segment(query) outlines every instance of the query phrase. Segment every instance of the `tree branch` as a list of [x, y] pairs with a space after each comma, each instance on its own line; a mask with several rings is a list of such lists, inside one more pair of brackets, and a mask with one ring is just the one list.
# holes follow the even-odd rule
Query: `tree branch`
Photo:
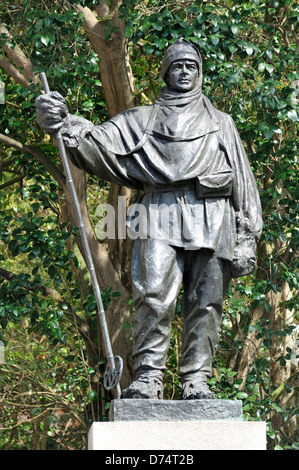
[[8, 167], [12, 164], [13, 164], [17, 157], [12, 158], [7, 160], [1, 160], [0, 163], [0, 170], [4, 170], [3, 169]]
[[15, 66], [4, 57], [0, 57], [0, 67], [1, 67], [18, 83], [22, 86], [26, 88], [29, 87], [30, 84], [26, 78], [19, 72]]
[[[30, 86], [29, 80], [32, 80], [34, 84], [40, 82], [39, 75], [33, 72], [33, 67], [31, 61], [26, 56], [19, 46], [17, 45], [12, 49], [7, 42], [4, 46], [4, 50], [17, 68], [23, 68], [23, 74], [20, 74], [16, 68], [5, 58], [0, 59], [0, 65], [9, 73], [14, 73], [13, 77], [22, 85], [26, 87]], [[9, 40], [12, 39], [12, 36], [3, 24], [0, 24], [0, 34], [5, 34]], [[21, 83], [16, 79], [17, 75]], [[10, 68], [8, 64], [12, 65]]]
[[13, 178], [13, 179], [6, 182], [0, 185], [0, 190], [1, 190], [16, 183], [24, 178], [25, 175], [20, 175], [20, 176]]
[[0, 142], [10, 147], [12, 147], [21, 152], [29, 154], [35, 157], [46, 169], [53, 177], [58, 183], [61, 187], [65, 187], [65, 178], [63, 174], [57, 167], [48, 157], [43, 151], [36, 147], [30, 146], [25, 145], [20, 142], [13, 139], [2, 134], [0, 134]]
[[[76, 11], [82, 13], [84, 18], [83, 27], [90, 41], [92, 47], [101, 60], [99, 65], [103, 87], [103, 92], [108, 111], [109, 116], [112, 117], [119, 113], [136, 105], [133, 89], [133, 80], [128, 56], [126, 48], [126, 41], [124, 27], [124, 22], [116, 16], [117, 10], [113, 10], [113, 16], [110, 20], [110, 12], [108, 24], [113, 28], [113, 41], [111, 38], [106, 40], [106, 20], [98, 20], [93, 12], [87, 7], [76, 5]], [[118, 8], [120, 3], [113, 5]]]
[[[59, 293], [54, 289], [41, 285], [33, 287], [30, 287], [30, 285], [27, 285], [27, 290], [31, 291], [29, 292], [41, 291], [42, 295], [46, 297], [46, 296], [50, 296], [55, 300], [61, 300], [61, 297]], [[0, 276], [9, 281], [14, 280], [17, 276], [17, 275], [0, 267]]]

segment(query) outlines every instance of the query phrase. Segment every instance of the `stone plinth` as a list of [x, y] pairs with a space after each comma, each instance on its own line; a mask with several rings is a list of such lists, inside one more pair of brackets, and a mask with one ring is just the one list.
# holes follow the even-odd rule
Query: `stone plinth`
[[110, 417], [110, 422], [94, 422], [89, 432], [88, 439], [88, 450], [116, 451], [161, 450], [169, 451], [174, 450], [188, 451], [197, 450], [266, 450], [266, 422], [249, 422], [243, 421], [242, 402], [238, 400], [193, 400], [179, 401], [135, 399], [121, 399], [111, 402]]
[[249, 421], [210, 420], [208, 421], [136, 421], [94, 422], [89, 432], [88, 441], [88, 449], [106, 451], [126, 451], [126, 456], [130, 450], [133, 456], [137, 454], [132, 451], [144, 450], [157, 451], [186, 451], [191, 452], [201, 450], [266, 450], [266, 423]]
[[162, 400], [140, 399], [122, 399], [112, 401], [110, 409], [109, 421], [175, 421], [220, 420], [243, 420], [242, 404], [241, 400], [216, 400], [211, 399], [199, 400]]

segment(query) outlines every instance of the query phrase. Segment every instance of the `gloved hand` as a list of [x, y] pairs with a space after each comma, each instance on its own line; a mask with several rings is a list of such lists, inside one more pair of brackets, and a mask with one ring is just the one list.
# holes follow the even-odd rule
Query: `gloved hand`
[[54, 91], [47, 94], [41, 95], [35, 100], [36, 114], [36, 118], [37, 122], [43, 131], [51, 135], [56, 133], [64, 124], [64, 120], [68, 114], [68, 111], [65, 100], [59, 92]]
[[253, 272], [256, 268], [256, 243], [255, 239], [249, 238], [244, 238], [241, 242], [237, 244], [234, 250], [234, 254], [233, 259], [231, 265], [231, 271], [232, 277], [238, 278], [244, 276]]

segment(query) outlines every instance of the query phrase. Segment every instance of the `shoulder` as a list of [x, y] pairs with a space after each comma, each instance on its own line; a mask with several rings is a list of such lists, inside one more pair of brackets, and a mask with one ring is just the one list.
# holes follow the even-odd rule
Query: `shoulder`
[[96, 127], [92, 133], [92, 137], [104, 148], [115, 154], [124, 156], [132, 152], [139, 144], [142, 140], [147, 128], [150, 118], [153, 106], [142, 106], [130, 109], [129, 109], [115, 116], [111, 119]]
[[213, 120], [217, 121], [220, 125], [224, 126], [235, 127], [235, 125], [232, 117], [228, 114], [216, 108], [206, 96], [204, 96], [204, 103], [210, 114]]
[[118, 126], [120, 126], [125, 123], [128, 123], [132, 126], [134, 122], [141, 128], [145, 128], [150, 118], [153, 109], [153, 105], [146, 105], [144, 106], [140, 106], [129, 109], [122, 112], [111, 119], [110, 121]]

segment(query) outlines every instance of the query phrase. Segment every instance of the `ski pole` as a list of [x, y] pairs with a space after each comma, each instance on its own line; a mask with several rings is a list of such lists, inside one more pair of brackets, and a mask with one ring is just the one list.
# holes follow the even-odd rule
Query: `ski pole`
[[[55, 137], [56, 139], [69, 186], [78, 222], [79, 228], [87, 263], [88, 268], [92, 283], [97, 305], [100, 322], [102, 328], [108, 365], [107, 366], [104, 377], [104, 387], [108, 390], [115, 388], [116, 390], [117, 399], [119, 399], [121, 395], [121, 391], [119, 383], [121, 376], [123, 363], [120, 356], [114, 356], [112, 350], [107, 323], [99, 286], [94, 266], [83, 220], [77, 195], [68, 161], [62, 135], [59, 129]], [[41, 72], [40, 76], [45, 92], [50, 94], [50, 90], [45, 72]]]

